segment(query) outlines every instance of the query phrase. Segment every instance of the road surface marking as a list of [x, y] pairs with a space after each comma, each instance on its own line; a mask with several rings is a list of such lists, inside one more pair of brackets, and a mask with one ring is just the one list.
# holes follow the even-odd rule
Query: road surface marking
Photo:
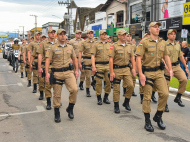
[[23, 84], [22, 83], [19, 83], [15, 84], [10, 84], [4, 85], [0, 85], [0, 87], [13, 86], [17, 86], [15, 85], [19, 86], [23, 86]]
[[17, 83], [18, 86], [23, 86], [23, 84], [21, 83]]
[[13, 116], [19, 115], [28, 114], [37, 113], [45, 111], [44, 107], [42, 106], [36, 106], [37, 110], [36, 111], [24, 112], [16, 113], [12, 113], [4, 114], [0, 115], [0, 117]]

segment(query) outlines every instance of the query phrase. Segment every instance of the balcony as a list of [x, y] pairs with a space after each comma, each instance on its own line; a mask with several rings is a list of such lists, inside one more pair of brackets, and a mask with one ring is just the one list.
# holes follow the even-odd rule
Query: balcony
[[116, 25], [117, 28], [123, 28], [123, 22], [118, 22]]

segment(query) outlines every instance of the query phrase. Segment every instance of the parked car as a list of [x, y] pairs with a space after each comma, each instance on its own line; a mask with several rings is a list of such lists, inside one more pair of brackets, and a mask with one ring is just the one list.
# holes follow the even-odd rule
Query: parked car
[[12, 46], [13, 42], [5, 42], [5, 46], [3, 52], [3, 58], [6, 59], [7, 59], [8, 51], [11, 46]]

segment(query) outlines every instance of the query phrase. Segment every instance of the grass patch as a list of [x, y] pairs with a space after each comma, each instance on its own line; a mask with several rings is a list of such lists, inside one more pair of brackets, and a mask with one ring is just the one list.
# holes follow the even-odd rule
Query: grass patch
[[[178, 78], [173, 77], [172, 80], [171, 82], [170, 80], [170, 87], [177, 88], [178, 90], [179, 82], [177, 79]], [[187, 80], [187, 82], [186, 91], [190, 91], [190, 80]]]

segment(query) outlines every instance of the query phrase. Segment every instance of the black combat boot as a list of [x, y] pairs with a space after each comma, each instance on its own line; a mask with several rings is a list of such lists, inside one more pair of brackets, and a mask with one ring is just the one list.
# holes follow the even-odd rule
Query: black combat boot
[[83, 81], [81, 81], [79, 85], [80, 90], [84, 90], [83, 85]]
[[102, 101], [101, 94], [99, 95], [97, 95], [97, 102], [98, 100], [97, 104], [99, 105], [102, 105]]
[[86, 88], [86, 97], [91, 97], [89, 88]]
[[28, 84], [27, 87], [30, 87], [31, 85], [31, 80], [28, 80]]
[[157, 103], [156, 96], [155, 98], [155, 93], [156, 92], [152, 91], [152, 95], [151, 98], [154, 103]]
[[103, 102], [107, 104], [110, 104], [110, 102], [108, 98], [109, 94], [105, 93], [104, 97]]
[[39, 100], [43, 100], [44, 92], [42, 91], [40, 91], [40, 95]]
[[119, 112], [120, 114], [119, 103], [119, 102], [114, 102], [114, 112], [118, 114]]
[[143, 96], [145, 95], [141, 94], [140, 93], [141, 103], [142, 105], [143, 100]]
[[124, 97], [127, 89], [128, 88], [124, 88], [123, 86], [123, 95]]
[[182, 94], [178, 93], [175, 99], [174, 98], [174, 102], [178, 103], [179, 106], [184, 107], [186, 106], [182, 103], [181, 98]]
[[158, 127], [163, 130], [166, 128], [165, 124], [163, 123], [162, 118], [163, 111], [157, 111], [154, 117], [153, 118], [154, 121], [157, 122]]
[[73, 111], [74, 105], [75, 104], [69, 103], [69, 105], [66, 110], [68, 113], [68, 117], [71, 119], [75, 118], [74, 117]]
[[51, 110], [51, 98], [49, 98], [51, 97], [47, 98], [47, 104], [46, 108], [47, 110]]
[[132, 96], [135, 96], [136, 98], [137, 94], [136, 96], [135, 92], [133, 92]]
[[33, 93], [37, 93], [37, 84], [33, 84]]
[[144, 113], [145, 119], [145, 124], [144, 128], [148, 131], [150, 132], [154, 132], [154, 129], [151, 123], [150, 117], [150, 113]]
[[25, 72], [25, 77], [27, 77], [27, 72]]
[[125, 100], [123, 104], [123, 108], [124, 106], [126, 110], [131, 111], [130, 104], [129, 106], [130, 99], [126, 98], [125, 99]]
[[57, 123], [61, 122], [60, 115], [60, 113], [59, 108], [54, 108], [54, 111], [55, 117], [54, 121]]
[[21, 72], [21, 78], [23, 78], [23, 72]]
[[166, 104], [164, 112], [169, 112], [168, 104]]

